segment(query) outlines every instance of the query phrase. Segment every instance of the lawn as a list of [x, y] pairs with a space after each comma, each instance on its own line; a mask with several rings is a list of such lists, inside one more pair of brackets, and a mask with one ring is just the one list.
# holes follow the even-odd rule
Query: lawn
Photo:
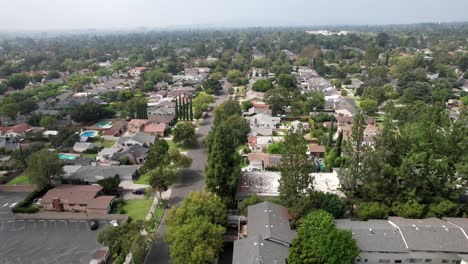
[[21, 175], [14, 178], [6, 184], [9, 185], [26, 185], [31, 184], [31, 182], [29, 176], [24, 174], [21, 174]]
[[101, 143], [101, 141], [96, 141], [95, 144], [97, 146], [103, 146], [105, 148], [111, 148], [115, 143], [115, 141], [111, 140], [104, 139]]
[[131, 218], [133, 220], [145, 220], [145, 218], [148, 213], [153, 201], [152, 199], [136, 199], [134, 200], [130, 200], [122, 201], [123, 205], [117, 205], [113, 213], [124, 214], [128, 214]]
[[178, 149], [178, 147], [176, 143], [171, 140], [167, 140], [168, 146], [169, 144], [169, 149]]
[[145, 184], [149, 185], [150, 178], [150, 174], [149, 173], [145, 173], [145, 174], [140, 175], [138, 179], [135, 181], [134, 182], [134, 183], [139, 184]]
[[86, 153], [82, 155], [84, 156], [82, 157], [89, 158], [95, 159], [97, 156], [97, 154], [87, 153]]

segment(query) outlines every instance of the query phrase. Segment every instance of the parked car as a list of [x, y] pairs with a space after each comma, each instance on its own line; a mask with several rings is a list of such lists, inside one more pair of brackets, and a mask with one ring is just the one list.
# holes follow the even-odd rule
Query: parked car
[[136, 195], [144, 195], [146, 193], [146, 189], [142, 188], [138, 188], [140, 189], [135, 189], [132, 193]]
[[98, 221], [94, 220], [90, 220], [89, 222], [89, 226], [90, 230], [95, 230], [99, 228], [99, 226]]

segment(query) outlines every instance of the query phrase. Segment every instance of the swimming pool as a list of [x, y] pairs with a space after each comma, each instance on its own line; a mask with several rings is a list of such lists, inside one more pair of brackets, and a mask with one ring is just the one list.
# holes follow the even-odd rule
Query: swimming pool
[[109, 128], [111, 127], [111, 123], [113, 122], [110, 121], [101, 121], [95, 124], [97, 125], [94, 126], [101, 128]]
[[77, 155], [71, 154], [62, 153], [58, 155], [59, 159], [66, 160], [75, 160], [77, 157]]
[[85, 131], [81, 133], [80, 136], [83, 137], [95, 137], [97, 136], [97, 132], [95, 131]]

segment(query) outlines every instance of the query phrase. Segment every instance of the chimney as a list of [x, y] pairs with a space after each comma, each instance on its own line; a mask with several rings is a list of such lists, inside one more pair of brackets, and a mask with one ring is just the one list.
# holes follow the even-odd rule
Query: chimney
[[131, 151], [130, 156], [130, 161], [132, 165], [137, 165], [137, 163], [136, 156], [134, 151]]

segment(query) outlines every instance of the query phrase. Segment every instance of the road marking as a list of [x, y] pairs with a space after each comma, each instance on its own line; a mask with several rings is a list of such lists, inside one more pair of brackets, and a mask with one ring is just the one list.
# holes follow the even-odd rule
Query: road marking
[[9, 203], [5, 203], [2, 207], [4, 207], [8, 206]]

